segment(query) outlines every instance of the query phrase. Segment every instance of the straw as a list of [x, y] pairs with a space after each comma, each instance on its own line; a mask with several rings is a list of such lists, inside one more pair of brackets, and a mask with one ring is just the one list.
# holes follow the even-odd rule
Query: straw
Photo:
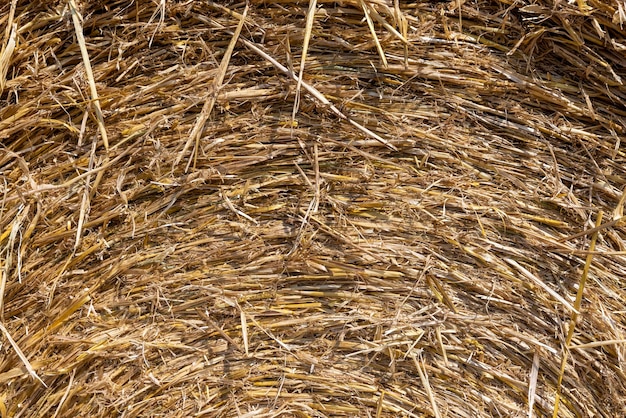
[[68, 4], [71, 11], [76, 37], [79, 45], [87, 79], [89, 86], [93, 105], [96, 116], [98, 126], [104, 145], [105, 149], [109, 149], [108, 135], [104, 123], [104, 119], [101, 108], [95, 81], [85, 40], [83, 34], [82, 17], [78, 11], [74, 0], [69, 0]]
[[621, 139], [626, 132], [625, 5], [615, 0], [578, 2], [474, 0], [446, 2], [365, 1], [191, 2], [182, 0], [83, 2], [12, 2], [0, 4], [0, 191], [0, 307], [4, 353], [0, 358], [0, 415], [20, 417], [198, 416], [433, 417], [552, 416], [566, 417], [623, 417], [626, 396], [625, 225], [626, 154]]

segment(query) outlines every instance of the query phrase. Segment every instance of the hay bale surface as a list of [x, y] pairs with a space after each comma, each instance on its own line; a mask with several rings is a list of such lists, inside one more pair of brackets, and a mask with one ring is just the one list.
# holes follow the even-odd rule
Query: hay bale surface
[[147, 1], [11, 1], [0, 5], [0, 317], [1, 321], [0, 410], [1, 417], [295, 416], [450, 417], [617, 417], [625, 415], [626, 247], [623, 219], [626, 155], [621, 142], [626, 129], [626, 10], [619, 0], [550, 1], [464, 0], [445, 2], [364, 1], [273, 2]]

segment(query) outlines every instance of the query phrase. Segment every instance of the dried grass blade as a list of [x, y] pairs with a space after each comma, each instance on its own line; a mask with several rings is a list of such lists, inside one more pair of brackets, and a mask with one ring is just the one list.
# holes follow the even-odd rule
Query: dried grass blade
[[618, 203], [616, 207], [613, 212], [613, 219], [620, 219], [624, 217], [624, 205], [626, 202], [626, 187], [622, 190], [622, 194]]
[[[79, 215], [79, 218], [76, 231], [76, 236], [75, 240], [74, 251], [76, 251], [80, 245], [82, 233], [83, 226], [88, 216], [88, 210], [90, 206], [90, 190], [91, 176], [88, 176], [85, 181], [85, 185], [83, 193]], [[89, 172], [93, 171], [93, 167], [95, 162], [95, 156], [97, 145], [97, 141], [94, 137], [94, 141], [92, 147], [89, 164]]]
[[427, 275], [426, 277], [428, 286], [438, 300], [446, 305], [450, 309], [455, 313], [458, 313], [454, 304], [452, 300], [441, 283], [440, 283], [438, 279], [432, 275]]
[[205, 319], [205, 321], [209, 323], [222, 337], [238, 351], [243, 354], [245, 351], [241, 349], [239, 345], [217, 324], [211, 319], [209, 314], [207, 310], [203, 311], [197, 309], [196, 312]]
[[46, 387], [47, 386], [43, 381], [37, 374], [32, 366], [26, 357], [17, 344], [13, 339], [8, 331], [2, 323], [0, 323], [0, 329], [3, 333], [20, 359], [24, 365], [31, 376], [40, 382]]
[[610, 345], [626, 344], [626, 339], [615, 339], [617, 340], [596, 341], [589, 343], [574, 345], [570, 346], [570, 349], [577, 349], [581, 350], [583, 349], [600, 347]]
[[587, 4], [586, 0], [577, 0], [577, 4], [579, 8], [579, 10], [583, 15], [588, 16], [593, 9], [592, 7]]
[[6, 45], [3, 48], [0, 54], [0, 95], [3, 92], [6, 84], [6, 78], [10, 64], [12, 56], [16, 46], [17, 36], [17, 25], [13, 24], [9, 33]]
[[91, 300], [91, 298], [87, 293], [81, 297], [77, 298], [65, 311], [61, 312], [47, 328], [45, 331], [48, 333], [52, 332], [61, 326], [68, 318], [85, 304]]
[[[82, 179], [86, 178], [95, 173], [99, 173], [107, 169], [113, 165], [118, 161], [125, 157], [133, 151], [135, 146], [142, 140], [140, 139], [133, 143], [133, 145], [128, 148], [110, 161], [108, 155], [99, 167], [74, 177], [59, 185], [46, 184], [38, 186], [32, 190], [23, 193], [22, 196], [29, 196], [44, 192], [66, 188], [76, 183]], [[6, 200], [11, 201], [17, 200], [19, 196], [14, 196]]]
[[517, 269], [523, 276], [531, 280], [535, 284], [544, 290], [554, 298], [560, 302], [564, 306], [572, 312], [578, 313], [578, 310], [560, 295], [541, 280], [529, 271], [514, 260], [509, 258], [503, 259], [510, 265]]
[[318, 144], [316, 143], [313, 148], [314, 148], [314, 154], [313, 152], [314, 160], [315, 184], [315, 205], [313, 209], [314, 214], [318, 213], [321, 196], [320, 186], [321, 184], [320, 172], [319, 163], [319, 153]]
[[[4, 320], [4, 295], [9, 275], [13, 267], [13, 253], [16, 239], [22, 224], [28, 213], [31, 206], [22, 206], [18, 211], [13, 222], [7, 230], [8, 234], [8, 241], [6, 247], [6, 253], [4, 259], [4, 265], [0, 264], [2, 266], [0, 280], [0, 320]], [[19, 279], [20, 275], [21, 255], [19, 251], [16, 251], [17, 255], [17, 270], [16, 274]]]
[[[584, 290], [588, 276], [589, 271], [594, 254], [596, 244], [599, 231], [596, 231], [592, 237], [589, 249], [590, 253], [587, 255], [585, 265], [580, 280], [577, 294], [574, 306], [575, 306], [576, 310], [572, 315], [572, 320], [570, 328], [568, 332], [567, 347], [571, 343], [577, 316], [581, 306]], [[601, 224], [604, 212], [600, 211], [596, 221], [596, 227]]]
[[67, 388], [57, 407], [54, 415], [53, 418], [56, 418], [62, 408], [64, 403], [67, 399], [71, 390], [73, 383], [75, 375], [76, 370], [73, 370], [68, 383]]
[[7, 26], [5, 28], [5, 33], [4, 37], [8, 39], [10, 32], [13, 26], [14, 21], [15, 13], [17, 6], [18, 0], [12, 0], [7, 22]]
[[245, 352], [246, 357], [249, 356], [249, 339], [246, 315], [245, 314], [243, 310], [239, 306], [240, 312], [240, 319], [242, 332], [242, 336], [244, 347], [244, 354]]
[[370, 11], [367, 5], [364, 0], [360, 0], [359, 2], [362, 9], [375, 44], [380, 57], [384, 68], [388, 68], [388, 63], [383, 49], [378, 38], [372, 19], [370, 15]]
[[561, 387], [571, 343], [573, 336], [576, 323], [577, 320], [586, 282], [593, 257], [593, 253], [599, 232], [599, 228], [602, 224], [603, 212], [599, 211], [596, 221], [595, 231], [592, 236], [589, 249], [590, 253], [586, 256], [586, 261], [580, 281], [576, 299], [575, 302], [575, 309], [572, 314], [570, 319], [568, 332], [563, 349], [563, 353], [557, 386], [557, 390], [555, 398], [555, 403], [553, 413], [553, 418], [557, 418], [558, 414], [561, 396]]
[[[337, 116], [341, 119], [345, 120], [367, 135], [375, 139], [396, 152], [397, 148], [386, 140], [355, 121], [343, 113], [333, 104], [318, 90], [304, 81], [300, 83], [313, 97], [326, 106]], [[285, 67], [264, 51], [253, 43], [242, 38], [242, 40], [246, 46], [270, 62], [278, 69], [285, 74], [292, 77], [296, 82], [298, 79], [297, 75], [293, 74]]]
[[166, 4], [166, 0], [159, 0], [159, 6], [155, 10], [148, 22], [147, 25], [149, 25], [155, 20], [157, 13], [159, 16], [159, 21], [156, 27], [151, 36], [148, 44], [148, 48], [151, 48], [155, 36], [163, 24], [164, 22], [166, 10], [165, 11]]
[[590, 229], [562, 238], [560, 238], [557, 242], [561, 243], [575, 239], [584, 236], [597, 233], [601, 230], [609, 228], [614, 226], [620, 223], [626, 219], [626, 215], [621, 217], [617, 218], [603, 224], [598, 225]]
[[83, 37], [82, 18], [78, 11], [74, 0], [69, 0], [69, 5], [71, 12], [75, 30], [75, 32], [80, 49], [90, 89], [93, 107], [95, 112], [99, 130], [102, 137], [105, 148], [108, 152], [109, 146], [108, 137], [100, 104], [98, 94], [88, 53], [84, 36]]
[[240, 216], [257, 225], [260, 223], [253, 218], [242, 211], [236, 208], [228, 197], [226, 193], [221, 193], [221, 197], [223, 198], [225, 203], [227, 207], [237, 215]]
[[448, 359], [447, 352], [445, 348], [441, 334], [441, 327], [438, 327], [434, 330], [436, 331], [436, 335], [437, 341], [439, 345], [445, 365], [447, 366], [448, 364]]
[[251, 316], [250, 319], [254, 324], [270, 338], [275, 341], [278, 345], [287, 351], [290, 352], [292, 351], [287, 345], [280, 340], [270, 331], [261, 325], [255, 318]]
[[193, 142], [195, 143], [194, 148], [185, 169], [185, 173], [190, 169], [192, 159], [195, 167], [199, 148], [200, 137], [207, 121], [211, 114], [216, 102], [218, 92], [222, 86], [234, 49], [236, 45], [245, 21], [246, 16], [250, 5], [246, 6], [236, 29], [231, 38], [230, 42], [219, 66], [217, 75], [210, 92], [209, 97], [204, 104], [201, 112], [196, 121], [188, 139], [181, 152], [177, 157], [174, 163], [176, 167]]
[[377, 402], [376, 414], [376, 418], [380, 418], [382, 415], [383, 406], [383, 402], [385, 395], [385, 390], [383, 389], [381, 389], [381, 394], [380, 392], [379, 398]]
[[[402, 34], [386, 21], [371, 4], [367, 3], [367, 6], [371, 16], [393, 35], [407, 46], [410, 44], [405, 35]], [[406, 33], [405, 26], [407, 26], [406, 21], [399, 7], [395, 11], [396, 17], [399, 26], [404, 33]]]
[[6, 77], [11, 60], [12, 55], [15, 49], [17, 41], [17, 24], [14, 23], [14, 18], [17, 5], [17, 0], [12, 0], [4, 36], [7, 41], [0, 52], [0, 93], [1, 95], [6, 84]]
[[529, 379], [528, 402], [528, 417], [532, 418], [534, 414], [533, 410], [534, 406], [538, 375], [540, 363], [539, 351], [536, 349], [534, 353], [532, 366], [530, 375]]
[[420, 360], [419, 363], [415, 355], [411, 355], [412, 359], [414, 363], [420, 377], [421, 382], [424, 387], [430, 401], [431, 405], [433, 409], [433, 415], [437, 418], [441, 418], [441, 417], [431, 386], [429, 382], [428, 377], [426, 372], [423, 358], [420, 355]]
[[406, 41], [404, 47], [404, 62], [405, 68], [408, 68], [408, 58], [409, 60], [408, 51], [409, 43], [407, 38], [408, 36], [408, 21], [406, 17], [402, 12], [400, 7], [399, 0], [394, 0], [394, 12], [396, 24], [399, 28], [401, 32], [402, 39]]
[[[339, 118], [347, 121], [359, 130], [368, 136], [378, 141], [392, 150], [396, 151], [398, 150], [395, 146], [385, 139], [352, 119], [343, 113], [333, 104], [317, 89], [304, 81], [300, 81], [303, 88], [323, 105], [327, 107]], [[244, 38], [240, 37], [240, 41], [251, 50], [269, 62], [284, 74], [288, 76], [297, 82], [299, 77], [294, 74], [286, 67], [279, 62], [254, 43]], [[216, 22], [210, 22], [220, 29], [226, 29], [224, 26]], [[201, 16], [198, 16], [199, 19], [204, 20]], [[233, 33], [227, 30], [227, 33]]]
[[292, 121], [294, 121], [299, 108], [300, 94], [305, 65], [309, 44], [312, 34], [312, 30], [317, 4], [317, 0], [310, 0], [309, 7], [307, 14], [303, 44], [298, 79], [296, 87], [294, 103], [292, 114]]

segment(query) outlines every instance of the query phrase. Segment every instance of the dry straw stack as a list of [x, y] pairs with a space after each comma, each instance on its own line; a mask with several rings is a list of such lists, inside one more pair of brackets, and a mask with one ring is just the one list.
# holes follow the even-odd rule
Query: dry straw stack
[[618, 417], [626, 415], [626, 247], [624, 221], [626, 98], [626, 9], [620, 0], [467, 0], [410, 2], [386, 0], [217, 2], [172, 0], [50, 1], [5, 0], [0, 6], [0, 339], [0, 416], [5, 417], [213, 416], [382, 417]]

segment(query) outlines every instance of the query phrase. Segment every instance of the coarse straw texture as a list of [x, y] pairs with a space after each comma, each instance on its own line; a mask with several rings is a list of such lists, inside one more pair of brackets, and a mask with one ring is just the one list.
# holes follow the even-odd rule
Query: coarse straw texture
[[626, 182], [626, 8], [621, 0], [453, 0], [449, 2], [384, 0], [211, 2], [206, 0], [15, 0], [0, 2], [0, 417], [621, 417], [626, 416], [626, 240], [624, 211]]

